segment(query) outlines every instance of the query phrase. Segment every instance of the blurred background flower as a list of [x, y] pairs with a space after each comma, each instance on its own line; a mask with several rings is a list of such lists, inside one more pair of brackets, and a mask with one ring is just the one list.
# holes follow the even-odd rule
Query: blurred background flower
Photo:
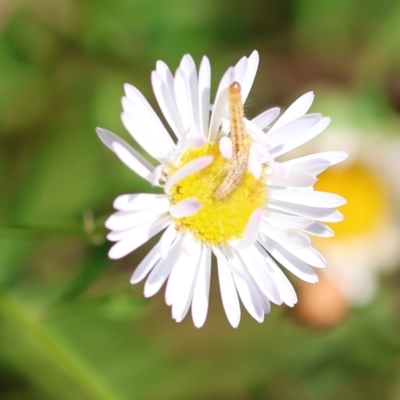
[[[400, 331], [399, 295], [397, 199], [400, 191], [397, 168], [400, 127], [400, 5], [397, 1], [360, 0], [222, 1], [88, 0], [38, 0], [32, 3], [19, 0], [0, 0], [0, 399], [270, 399], [274, 400], [353, 399], [398, 399], [400, 395]], [[188, 320], [179, 325], [171, 320], [162, 298], [150, 302], [141, 298], [142, 288], [129, 286], [131, 271], [153, 244], [116, 263], [108, 260], [103, 222], [111, 212], [110, 200], [119, 194], [152, 190], [116, 160], [98, 141], [93, 128], [103, 125], [127, 138], [119, 118], [123, 83], [133, 82], [155, 106], [148, 75], [158, 58], [175, 67], [184, 53], [191, 53], [198, 63], [204, 53], [211, 58], [213, 90], [226, 67], [254, 49], [260, 50], [261, 65], [245, 111], [250, 117], [272, 106], [287, 107], [301, 94], [313, 89], [316, 94], [314, 110], [333, 117], [329, 135], [336, 148], [350, 151], [349, 161], [336, 171], [321, 177], [320, 186], [349, 197], [349, 204], [342, 209], [347, 221], [333, 226], [338, 235], [317, 244], [330, 262], [318, 285], [307, 285], [305, 295], [314, 287], [324, 296], [310, 301], [324, 315], [336, 307], [338, 318], [324, 330], [315, 330], [284, 309], [276, 307], [262, 326], [245, 316], [237, 332], [231, 329], [223, 316], [217, 285], [211, 287], [210, 315], [204, 328], [198, 332]], [[308, 300], [300, 297], [299, 307]]]
[[[346, 197], [348, 202], [341, 210], [346, 218], [342, 223], [333, 227], [336, 235], [329, 240], [316, 239], [314, 243], [327, 259], [329, 268], [319, 271], [322, 284], [319, 288], [311, 288], [301, 285], [301, 294], [305, 299], [297, 310], [300, 316], [308, 323], [318, 326], [328, 326], [337, 324], [347, 313], [350, 307], [363, 306], [373, 300], [377, 290], [381, 273], [388, 273], [400, 267], [400, 241], [398, 175], [400, 167], [400, 138], [391, 138], [381, 134], [363, 133], [351, 128], [331, 132], [316, 142], [316, 148], [323, 150], [334, 144], [349, 152], [351, 158], [341, 166], [337, 166], [324, 174], [316, 185], [321, 190], [332, 190]], [[326, 304], [320, 305], [320, 299], [325, 299]]]

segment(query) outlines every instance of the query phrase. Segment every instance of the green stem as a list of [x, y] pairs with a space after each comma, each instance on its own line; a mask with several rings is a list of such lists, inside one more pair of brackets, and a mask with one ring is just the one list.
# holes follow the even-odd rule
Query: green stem
[[82, 228], [63, 228], [41, 227], [17, 226], [0, 226], [0, 234], [11, 235], [31, 235], [36, 236], [57, 235], [78, 235], [85, 236], [86, 234]]
[[18, 237], [24, 236], [30, 238], [38, 238], [40, 239], [47, 236], [73, 236], [85, 238], [88, 242], [94, 245], [99, 245], [105, 242], [105, 236], [104, 232], [100, 229], [91, 231], [86, 231], [82, 228], [72, 227], [58, 228], [60, 227], [40, 227], [18, 226], [0, 226], [0, 235], [7, 236], [5, 237], [20, 236]]
[[32, 317], [32, 313], [21, 304], [10, 294], [0, 288], [0, 311], [13, 325], [17, 327], [20, 331], [47, 359], [72, 380], [83, 390], [95, 400], [120, 400], [121, 398], [105, 385], [104, 381], [95, 373], [91, 369], [55, 332], [47, 328], [36, 319]]

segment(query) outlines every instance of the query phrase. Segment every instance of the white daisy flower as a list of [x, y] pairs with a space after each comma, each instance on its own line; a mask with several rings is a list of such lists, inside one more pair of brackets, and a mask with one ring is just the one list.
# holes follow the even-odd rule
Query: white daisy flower
[[224, 74], [217, 90], [214, 105], [210, 108], [210, 64], [207, 56], [202, 59], [198, 72], [191, 56], [185, 54], [174, 76], [163, 61], [158, 61], [152, 75], [152, 86], [159, 105], [174, 135], [169, 133], [142, 94], [133, 85], [125, 85], [122, 120], [127, 130], [137, 142], [158, 164], [153, 165], [119, 137], [104, 129], [96, 129], [100, 139], [132, 170], [155, 186], [162, 187], [164, 194], [128, 194], [117, 197], [113, 204], [117, 211], [106, 222], [106, 227], [111, 230], [107, 237], [115, 243], [108, 254], [111, 259], [118, 259], [133, 251], [164, 229], [159, 241], [134, 271], [131, 280], [132, 285], [147, 277], [144, 287], [144, 297], [154, 296], [166, 281], [165, 302], [172, 307], [172, 317], [178, 322], [182, 321], [190, 308], [195, 327], [204, 325], [208, 309], [212, 254], [216, 257], [222, 301], [228, 320], [233, 327], [239, 326], [241, 311], [239, 299], [253, 318], [261, 323], [270, 310], [270, 302], [292, 306], [297, 302], [296, 293], [279, 264], [306, 282], [317, 283], [317, 275], [311, 267], [325, 267], [325, 260], [312, 246], [308, 235], [331, 236], [333, 231], [322, 223], [342, 221], [342, 214], [334, 208], [345, 204], [345, 200], [338, 195], [312, 190], [317, 175], [328, 167], [345, 159], [348, 155], [341, 151], [329, 151], [278, 163], [276, 158], [312, 139], [326, 128], [331, 120], [318, 114], [306, 114], [314, 98], [313, 92], [305, 93], [278, 118], [279, 108], [271, 108], [251, 120], [243, 117], [243, 105], [249, 93], [257, 71], [259, 58], [255, 50], [249, 57], [244, 57]]

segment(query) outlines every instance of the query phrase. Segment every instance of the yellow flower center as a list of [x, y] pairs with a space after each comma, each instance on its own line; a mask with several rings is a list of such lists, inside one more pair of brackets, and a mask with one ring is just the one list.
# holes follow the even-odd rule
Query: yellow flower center
[[338, 239], [364, 233], [376, 229], [384, 218], [387, 216], [389, 203], [386, 189], [382, 181], [376, 176], [364, 165], [355, 163], [348, 165], [331, 167], [330, 169], [321, 174], [320, 179], [315, 186], [316, 190], [328, 191], [340, 194], [347, 199], [347, 204], [340, 208], [345, 217], [344, 221], [334, 227], [335, 235]]
[[232, 239], [240, 239], [246, 227], [250, 217], [255, 210], [263, 206], [266, 200], [266, 186], [263, 172], [258, 180], [250, 173], [246, 171], [238, 186], [226, 197], [220, 200], [215, 198], [214, 193], [226, 175], [229, 168], [229, 161], [221, 156], [218, 145], [214, 143], [209, 143], [201, 147], [188, 149], [181, 157], [177, 166], [168, 171], [169, 176], [184, 165], [200, 157], [208, 155], [215, 156], [212, 164], [198, 172], [191, 175], [181, 181], [171, 188], [170, 199], [172, 205], [189, 198], [197, 198], [201, 204], [200, 212], [188, 217], [174, 219], [177, 229], [190, 231], [200, 240], [208, 244], [220, 244], [225, 243]]

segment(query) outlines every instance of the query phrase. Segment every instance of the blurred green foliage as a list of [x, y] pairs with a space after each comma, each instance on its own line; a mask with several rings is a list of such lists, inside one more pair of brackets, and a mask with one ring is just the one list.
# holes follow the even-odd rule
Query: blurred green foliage
[[299, 324], [290, 312], [275, 307], [262, 326], [245, 316], [237, 332], [229, 327], [220, 305], [215, 278], [212, 287], [210, 317], [202, 330], [193, 329], [189, 316], [180, 326], [171, 321], [161, 294], [150, 300], [142, 300], [141, 287], [129, 287], [129, 275], [151, 245], [147, 245], [121, 262], [108, 261], [103, 222], [116, 195], [152, 189], [123, 166], [99, 141], [93, 129], [99, 125], [126, 137], [119, 119], [122, 86], [126, 81], [136, 85], [155, 106], [150, 84], [150, 72], [159, 58], [175, 69], [182, 54], [190, 52], [198, 62], [204, 53], [211, 58], [214, 88], [225, 68], [256, 47], [261, 53], [260, 70], [246, 110], [252, 115], [272, 104], [287, 105], [305, 90], [316, 89], [318, 110], [333, 117], [338, 126], [350, 124], [365, 130], [379, 129], [392, 134], [399, 133], [400, 86], [393, 84], [400, 79], [400, 5], [397, 1], [327, 0], [252, 0], [244, 1], [128, 0], [39, 0], [32, 2], [17, 0], [0, 0], [0, 398], [5, 400], [32, 399], [268, 399], [274, 400], [353, 399], [398, 399], [400, 395], [400, 315], [398, 309], [400, 275], [386, 282], [373, 305], [354, 311], [343, 325], [331, 331], [314, 331]]

